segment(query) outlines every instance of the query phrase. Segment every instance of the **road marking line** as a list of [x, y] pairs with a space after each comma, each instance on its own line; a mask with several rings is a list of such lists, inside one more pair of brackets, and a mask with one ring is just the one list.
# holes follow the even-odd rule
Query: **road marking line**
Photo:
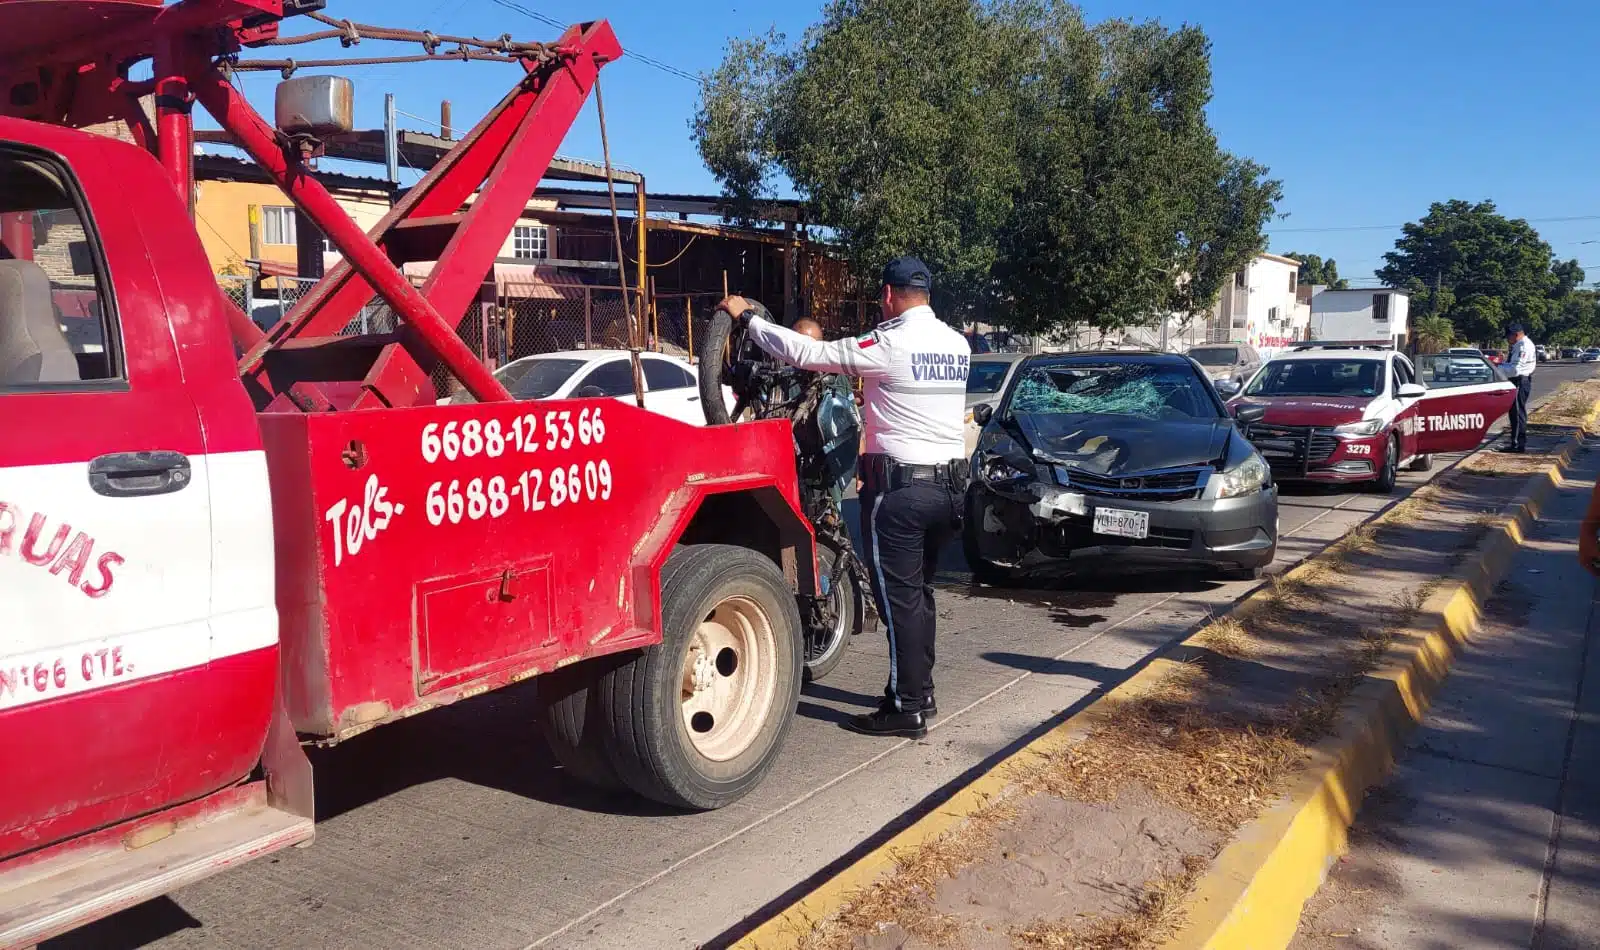
[[[901, 739], [875, 755], [763, 816], [682, 858], [526, 946], [523, 950], [534, 950], [591, 920], [609, 908], [673, 874], [685, 866], [731, 841], [779, 817], [917, 741]], [[1052, 662], [1062, 661], [1108, 634], [1184, 594], [1176, 591], [1107, 626], [1079, 644], [1052, 658]], [[938, 722], [927, 727], [931, 733], [1035, 675], [1035, 671], [1026, 671], [948, 716], [940, 716]], [[1292, 538], [1305, 527], [1361, 497], [1356, 495], [1295, 528], [1283, 536]], [[1084, 696], [1092, 695], [1097, 689], [1089, 689]], [[1107, 690], [1103, 684], [1099, 691]], [[1370, 513], [1369, 519], [1378, 513]], [[1309, 559], [1314, 553], [1301, 560]]]

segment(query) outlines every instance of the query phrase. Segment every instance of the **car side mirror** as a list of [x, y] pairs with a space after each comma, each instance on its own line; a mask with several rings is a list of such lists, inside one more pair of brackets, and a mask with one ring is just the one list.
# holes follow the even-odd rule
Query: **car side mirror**
[[1265, 416], [1267, 407], [1259, 405], [1245, 405], [1235, 408], [1233, 415], [1235, 420], [1241, 424], [1251, 424], [1261, 421]]
[[1417, 398], [1423, 396], [1427, 393], [1426, 387], [1417, 383], [1407, 383], [1400, 386], [1398, 390], [1398, 396], [1402, 398]]
[[1218, 393], [1226, 398], [1237, 395], [1242, 388], [1242, 384], [1238, 381], [1233, 379], [1228, 379], [1215, 382], [1214, 384]]
[[981, 403], [974, 407], [972, 413], [974, 423], [981, 427], [986, 426], [991, 420], [993, 416], [993, 406], [987, 403]]

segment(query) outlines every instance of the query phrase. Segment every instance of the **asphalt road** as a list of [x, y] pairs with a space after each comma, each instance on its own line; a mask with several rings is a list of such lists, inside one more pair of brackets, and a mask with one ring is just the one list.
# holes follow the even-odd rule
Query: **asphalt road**
[[[923, 742], [869, 739], [839, 729], [843, 717], [876, 703], [886, 670], [882, 635], [863, 634], [834, 675], [806, 689], [784, 756], [760, 788], [732, 807], [706, 814], [669, 813], [627, 797], [599, 795], [563, 779], [535, 734], [527, 690], [503, 691], [376, 730], [334, 749], [313, 751], [320, 823], [315, 845], [249, 864], [56, 941], [50, 947], [271, 948], [662, 948], [716, 945], [735, 933], [741, 921], [804, 890], [808, 882], [892, 833], [899, 822], [1125, 677], [1145, 658], [1247, 593], [1253, 585], [1169, 572], [1077, 578], [1049, 590], [1005, 592], [972, 587], [954, 550], [941, 577], [938, 685], [941, 716]], [[1432, 477], [1406, 473], [1395, 497], [1305, 489], [1283, 494], [1279, 570], [1311, 554]], [[1536, 401], [1563, 381], [1593, 376], [1593, 366], [1551, 364], [1534, 377]]]

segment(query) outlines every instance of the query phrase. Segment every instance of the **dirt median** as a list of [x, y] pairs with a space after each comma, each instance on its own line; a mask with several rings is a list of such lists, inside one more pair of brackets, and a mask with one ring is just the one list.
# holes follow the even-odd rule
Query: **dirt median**
[[1181, 925], [1184, 896], [1235, 832], [1275, 802], [1337, 722], [1342, 704], [1416, 614], [1434, 586], [1474, 551], [1498, 514], [1522, 489], [1529, 460], [1548, 455], [1571, 430], [1564, 424], [1600, 397], [1600, 381], [1568, 385], [1536, 416], [1530, 456], [1473, 457], [1371, 524], [1361, 528], [1152, 664], [1149, 670], [1072, 720], [1072, 741], [1045, 745], [1006, 764], [1002, 790], [944, 834], [893, 854], [895, 869], [849, 895], [837, 910], [785, 944], [813, 950], [938, 950], [951, 947], [1111, 950], [1157, 946]]

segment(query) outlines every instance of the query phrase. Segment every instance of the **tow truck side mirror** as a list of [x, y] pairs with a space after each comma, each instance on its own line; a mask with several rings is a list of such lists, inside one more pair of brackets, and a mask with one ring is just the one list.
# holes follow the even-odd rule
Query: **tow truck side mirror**
[[972, 411], [973, 422], [980, 427], [986, 426], [993, 417], [993, 408], [990, 404], [982, 403], [975, 406]]
[[275, 95], [275, 124], [280, 131], [292, 135], [308, 135], [321, 138], [347, 134], [353, 130], [353, 82], [347, 77], [328, 75], [315, 75], [288, 79], [278, 84]]

